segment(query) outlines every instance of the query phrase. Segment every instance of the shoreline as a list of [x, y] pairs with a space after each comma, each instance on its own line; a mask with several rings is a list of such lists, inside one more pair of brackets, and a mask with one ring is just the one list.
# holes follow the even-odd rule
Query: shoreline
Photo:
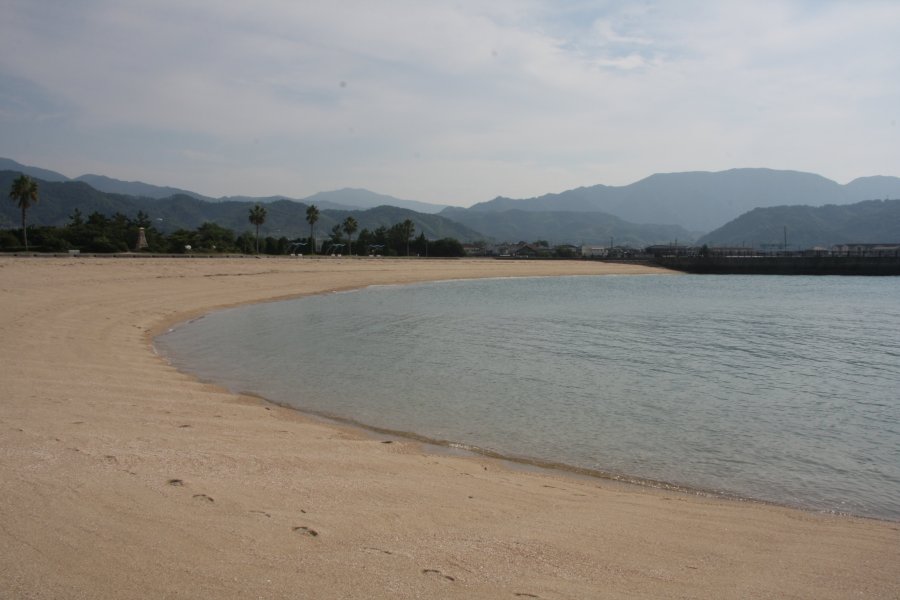
[[[564, 477], [579, 477], [629, 486], [649, 491], [669, 492], [731, 502], [748, 503], [800, 511], [812, 514], [836, 516], [890, 523], [900, 523], [888, 518], [812, 508], [798, 504], [794, 505], [742, 495], [724, 490], [716, 490], [600, 469], [595, 469], [534, 457], [508, 454], [489, 448], [446, 439], [432, 438], [414, 431], [399, 430], [369, 424], [357, 419], [299, 407], [276, 401], [256, 392], [245, 390], [233, 390], [213, 380], [200, 378], [190, 370], [182, 369], [168, 359], [166, 354], [153, 349], [164, 360], [180, 372], [204, 384], [214, 386], [225, 393], [252, 398], [272, 406], [292, 411], [303, 417], [365, 437], [378, 439], [401, 438], [407, 442], [420, 445], [425, 453], [453, 454], [474, 459], [487, 459], [504, 465], [508, 468], [517, 468], [538, 473], [544, 472]], [[196, 321], [201, 316], [179, 323], [175, 328]]]
[[605, 482], [505, 469], [494, 460], [429, 454], [406, 440], [386, 444], [246, 395], [234, 395], [177, 371], [152, 350], [151, 339], [169, 326], [229, 306], [299, 297], [319, 291], [460, 277], [543, 272], [548, 275], [630, 272], [630, 267], [590, 264], [487, 263], [478, 261], [256, 260], [200, 261], [164, 260], [102, 261], [0, 258], [0, 362], [5, 365], [7, 397], [0, 407], [0, 587], [13, 595], [32, 597], [158, 597], [182, 594], [192, 597], [295, 597], [300, 588], [311, 597], [583, 597], [587, 596], [736, 598], [751, 595], [840, 598], [862, 589], [871, 597], [894, 597], [900, 583], [895, 567], [900, 557], [900, 534], [895, 523], [642, 489], [625, 489]]
[[[160, 336], [199, 320], [212, 313], [248, 305], [241, 304], [220, 307], [189, 319], [172, 323], [154, 336], [150, 342], [155, 353], [181, 372], [203, 383], [219, 387], [223, 392], [252, 397], [268, 404], [297, 412], [301, 415], [336, 427], [349, 429], [364, 436], [399, 437], [409, 442], [423, 445], [432, 452], [444, 453], [457, 450], [460, 456], [481, 457], [527, 470], [544, 471], [564, 476], [575, 476], [618, 483], [649, 490], [665, 491], [726, 501], [756, 504], [802, 511], [813, 514], [856, 518], [888, 523], [900, 523], [899, 519], [816, 507], [798, 502], [792, 503], [762, 498], [721, 489], [707, 488], [686, 483], [582, 466], [536, 456], [505, 453], [501, 450], [451, 439], [433, 438], [419, 432], [374, 425], [355, 418], [296, 406], [269, 398], [260, 393], [236, 388], [232, 389], [212, 379], [200, 378], [189, 369], [181, 369], [173, 359], [157, 348], [156, 339]], [[399, 287], [457, 281], [557, 278], [565, 275], [529, 275], [477, 278], [436, 279], [431, 281], [400, 284], [378, 284], [322, 291], [293, 297], [262, 300], [251, 304], [262, 304], [298, 300], [306, 297], [351, 292], [378, 287]], [[676, 271], [665, 275], [682, 275]], [[610, 277], [615, 275], [608, 274], [597, 277]]]
[[[337, 293], [346, 293], [376, 287], [401, 287], [418, 283], [436, 283], [456, 281], [473, 281], [484, 279], [554, 278], [566, 275], [531, 275], [476, 278], [437, 279], [424, 282], [401, 284], [378, 284], [323, 291], [246, 303], [222, 306], [184, 320], [176, 318], [160, 325], [149, 338], [149, 343], [154, 353], [175, 369], [203, 384], [212, 385], [226, 393], [253, 398], [270, 405], [296, 412], [301, 416], [367, 436], [394, 436], [440, 451], [459, 451], [461, 456], [479, 457], [516, 465], [522, 468], [553, 472], [565, 476], [577, 476], [619, 483], [623, 485], [655, 490], [661, 490], [738, 502], [751, 502], [763, 505], [794, 509], [815, 514], [827, 514], [891, 522], [890, 520], [853, 514], [819, 510], [748, 497], [723, 491], [707, 489], [598, 469], [592, 469], [539, 458], [506, 454], [487, 448], [451, 440], [432, 438], [416, 432], [399, 430], [372, 425], [356, 419], [298, 407], [276, 401], [256, 392], [244, 390], [233, 390], [213, 380], [202, 379], [189, 370], [179, 368], [166, 354], [158, 350], [155, 341], [160, 336], [201, 319], [211, 313], [249, 305], [297, 300], [307, 297]], [[676, 271], [665, 275], [678, 275]], [[613, 275], [597, 275], [604, 277]]]

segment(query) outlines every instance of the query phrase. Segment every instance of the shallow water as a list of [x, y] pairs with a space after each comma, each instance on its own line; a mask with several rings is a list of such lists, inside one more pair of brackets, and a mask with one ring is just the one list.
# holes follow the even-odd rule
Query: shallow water
[[369, 289], [219, 311], [157, 338], [157, 347], [181, 368], [239, 391], [249, 391], [298, 408], [518, 456], [814, 509], [900, 520], [900, 278], [652, 276], [605, 276], [464, 281]]

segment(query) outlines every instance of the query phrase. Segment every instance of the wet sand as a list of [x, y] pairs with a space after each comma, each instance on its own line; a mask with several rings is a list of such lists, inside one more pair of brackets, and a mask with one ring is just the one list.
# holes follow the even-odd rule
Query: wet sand
[[550, 472], [528, 473], [490, 459], [429, 453], [413, 441], [383, 438], [324, 423], [252, 397], [235, 395], [177, 372], [152, 351], [151, 337], [172, 324], [221, 307], [365, 285], [470, 277], [650, 272], [642, 267], [571, 261], [281, 259], [1, 258], [0, 270], [0, 597], [19, 598], [788, 598], [900, 598], [900, 524], [830, 515], [637, 487]]

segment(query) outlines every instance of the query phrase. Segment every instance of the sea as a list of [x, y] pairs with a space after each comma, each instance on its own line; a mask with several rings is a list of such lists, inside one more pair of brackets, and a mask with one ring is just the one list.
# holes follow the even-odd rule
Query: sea
[[238, 392], [249, 392], [304, 411], [524, 463], [547, 465], [600, 476], [820, 511], [900, 521], [900, 278], [856, 277], [612, 275], [451, 281], [399, 286], [382, 286], [222, 310], [176, 327], [155, 340], [156, 349], [180, 369]]

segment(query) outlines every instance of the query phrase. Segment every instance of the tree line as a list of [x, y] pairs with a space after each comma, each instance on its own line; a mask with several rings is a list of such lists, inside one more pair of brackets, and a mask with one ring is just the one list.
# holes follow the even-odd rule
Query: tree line
[[319, 218], [319, 209], [313, 204], [306, 209], [306, 220], [310, 227], [310, 234], [307, 238], [260, 237], [260, 227], [266, 222], [267, 209], [259, 203], [249, 209], [248, 222], [255, 230], [239, 233], [208, 221], [194, 230], [180, 229], [167, 234], [157, 230], [150, 216], [140, 210], [134, 218], [117, 212], [110, 217], [98, 212], [85, 216], [76, 209], [65, 226], [27, 226], [27, 212], [39, 199], [37, 183], [25, 174], [13, 181], [8, 197], [21, 209], [21, 230], [0, 230], [0, 250], [13, 251], [21, 249], [48, 252], [63, 252], [74, 250], [96, 253], [111, 253], [133, 251], [180, 254], [185, 253], [296, 254], [318, 254], [409, 256], [464, 256], [461, 242], [452, 238], [429, 240], [422, 234], [415, 238], [415, 224], [409, 219], [389, 227], [360, 230], [356, 218], [349, 216], [318, 240], [315, 226]]

